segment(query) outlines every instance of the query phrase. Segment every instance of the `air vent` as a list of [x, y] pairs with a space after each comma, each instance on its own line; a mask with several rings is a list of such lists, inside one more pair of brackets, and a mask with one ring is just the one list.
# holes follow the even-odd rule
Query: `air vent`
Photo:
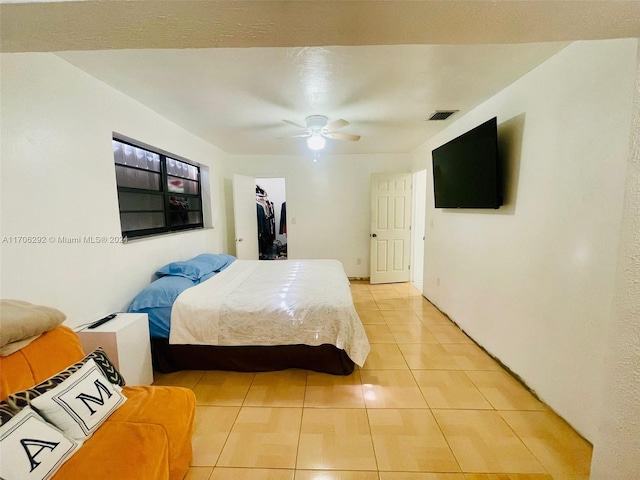
[[434, 113], [427, 119], [430, 121], [436, 121], [445, 120], [458, 111], [459, 110], [439, 110]]

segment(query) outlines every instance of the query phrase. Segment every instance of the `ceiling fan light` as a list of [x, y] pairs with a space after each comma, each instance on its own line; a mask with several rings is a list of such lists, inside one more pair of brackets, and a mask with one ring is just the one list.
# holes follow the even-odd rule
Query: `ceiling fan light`
[[311, 135], [307, 140], [307, 144], [310, 149], [315, 151], [322, 150], [325, 146], [326, 142], [324, 138], [320, 135]]

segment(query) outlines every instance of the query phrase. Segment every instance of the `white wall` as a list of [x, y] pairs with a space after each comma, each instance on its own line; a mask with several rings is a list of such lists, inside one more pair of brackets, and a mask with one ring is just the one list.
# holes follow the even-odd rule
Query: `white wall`
[[[592, 442], [597, 431], [604, 344], [613, 299], [629, 137], [637, 40], [633, 39], [574, 43], [463, 117], [414, 152], [413, 169], [428, 168], [424, 286], [424, 294], [474, 338], [526, 382], [540, 397]], [[457, 211], [434, 208], [430, 150], [494, 116], [498, 117], [500, 148], [507, 158], [506, 205], [497, 210]]]
[[[226, 221], [224, 217], [221, 166], [225, 158], [222, 152], [128, 97], [72, 66], [53, 54], [2, 54], [1, 59], [1, 174], [2, 190], [1, 194], [2, 260], [1, 294], [3, 298], [13, 298], [55, 307], [66, 313], [69, 325], [77, 325], [126, 308], [135, 294], [148, 283], [155, 269], [170, 261], [185, 259], [202, 251], [223, 251], [226, 247]], [[62, 244], [56, 241], [59, 236], [121, 236], [111, 139], [114, 131], [181, 156], [209, 167], [209, 188], [213, 206], [210, 222], [215, 228], [131, 242], [127, 244]], [[7, 243], [6, 239], [14, 236], [40, 236], [57, 239], [40, 245]]]
[[600, 429], [594, 445], [591, 480], [626, 480], [640, 477], [640, 378], [640, 291], [640, 206], [640, 60], [636, 72], [636, 86], [631, 139], [626, 181], [625, 196], [613, 312], [606, 352], [602, 393]]
[[411, 156], [407, 154], [382, 154], [378, 155], [356, 155], [332, 156], [313, 162], [309, 157], [289, 156], [231, 156], [227, 170], [225, 184], [229, 238], [228, 243], [233, 243], [233, 209], [231, 181], [233, 174], [281, 177], [286, 179], [288, 243], [288, 258], [296, 259], [311, 258], [333, 258], [341, 261], [349, 277], [369, 277], [370, 209], [370, 184], [371, 172], [409, 172], [411, 167]]

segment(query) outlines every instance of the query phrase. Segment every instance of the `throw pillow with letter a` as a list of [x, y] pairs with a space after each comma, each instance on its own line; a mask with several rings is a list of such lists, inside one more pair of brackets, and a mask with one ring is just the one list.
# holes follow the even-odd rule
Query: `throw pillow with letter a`
[[46, 422], [28, 406], [19, 412], [0, 428], [0, 478], [9, 480], [13, 479], [30, 480], [45, 480], [51, 478], [64, 462], [70, 458], [82, 443], [67, 437], [59, 430]]

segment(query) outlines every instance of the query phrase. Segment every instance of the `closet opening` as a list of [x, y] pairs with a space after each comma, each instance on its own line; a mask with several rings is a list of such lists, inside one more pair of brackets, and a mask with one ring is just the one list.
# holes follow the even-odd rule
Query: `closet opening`
[[287, 259], [287, 234], [285, 178], [256, 178], [255, 182], [258, 237], [259, 260], [280, 260]]

